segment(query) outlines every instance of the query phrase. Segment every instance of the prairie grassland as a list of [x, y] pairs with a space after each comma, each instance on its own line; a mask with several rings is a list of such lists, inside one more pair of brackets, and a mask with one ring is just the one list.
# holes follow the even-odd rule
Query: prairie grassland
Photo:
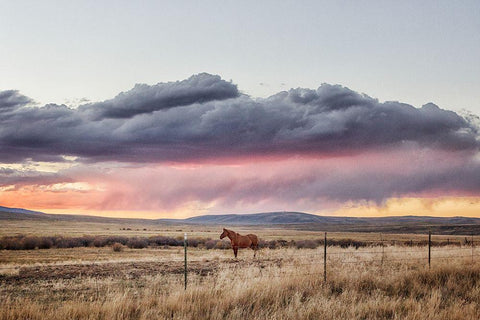
[[[311, 249], [262, 249], [253, 260], [251, 249], [240, 251], [238, 260], [232, 258], [232, 250], [189, 249], [188, 286], [184, 291], [183, 264], [183, 248], [157, 249], [127, 249], [116, 253], [110, 248], [82, 248], [0, 252], [1, 264], [5, 271], [0, 277], [0, 319], [480, 319], [480, 250], [454, 246], [432, 248], [432, 266], [428, 268], [426, 247], [382, 247], [348, 248], [328, 247], [327, 270], [327, 282], [323, 282], [323, 248]], [[26, 257], [15, 257], [22, 253]]]
[[[183, 237], [183, 233], [188, 233], [189, 237], [218, 239], [223, 226], [207, 225], [165, 225], [146, 223], [142, 224], [136, 223], [111, 223], [68, 221], [14, 220], [2, 220], [0, 227], [0, 237], [21, 235], [36, 236], [64, 236], [71, 237], [88, 235], [93, 236], [110, 236], [147, 237], [159, 235], [173, 237]], [[323, 239], [324, 233], [319, 231], [314, 231], [287, 229], [281, 227], [241, 226], [224, 226], [229, 227], [242, 234], [256, 233], [264, 240], [294, 240]], [[346, 239], [354, 239], [360, 241], [399, 241], [415, 241], [428, 239], [426, 234], [398, 234], [386, 233], [382, 234], [371, 232], [342, 232], [340, 227], [338, 232], [328, 232], [328, 238], [337, 240]], [[432, 241], [446, 241], [459, 242], [464, 241], [465, 236], [457, 235], [432, 235]]]

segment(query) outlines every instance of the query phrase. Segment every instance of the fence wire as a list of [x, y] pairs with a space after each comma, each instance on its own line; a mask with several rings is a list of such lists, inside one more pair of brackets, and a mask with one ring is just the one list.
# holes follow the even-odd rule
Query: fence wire
[[[479, 241], [478, 237], [468, 236], [450, 235], [451, 239], [447, 238], [433, 240], [429, 239], [423, 239], [409, 240], [405, 238], [399, 239], [383, 239], [383, 235], [379, 235], [379, 240], [370, 239], [366, 240], [345, 239], [349, 246], [345, 247], [338, 240], [334, 241], [327, 239], [327, 247], [326, 262], [324, 254], [325, 239], [316, 239], [317, 249], [302, 248], [302, 250], [312, 250], [307, 259], [292, 261], [297, 257], [293, 254], [284, 256], [284, 260], [276, 261], [258, 258], [254, 261], [261, 265], [253, 266], [254, 270], [258, 267], [258, 277], [263, 278], [296, 278], [315, 277], [321, 279], [331, 271], [325, 273], [324, 264], [329, 268], [335, 269], [342, 265], [366, 265], [377, 264], [381, 267], [388, 268], [388, 264], [401, 262], [407, 265], [417, 264], [421, 263], [430, 267], [432, 262], [444, 260], [456, 260], [470, 258], [474, 261], [480, 256], [475, 243]], [[242, 270], [246, 265], [234, 265], [231, 270]], [[408, 249], [392, 250], [399, 247], [408, 247]], [[294, 272], [284, 271], [292, 268]], [[203, 260], [191, 260], [198, 262]], [[213, 272], [208, 274], [215, 276]], [[206, 269], [202, 271], [212, 271]]]

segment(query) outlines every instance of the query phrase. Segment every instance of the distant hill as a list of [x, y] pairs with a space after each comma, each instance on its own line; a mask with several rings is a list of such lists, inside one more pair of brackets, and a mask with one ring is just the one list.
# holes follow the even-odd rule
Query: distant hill
[[33, 220], [44, 219], [48, 216], [47, 215], [41, 212], [29, 210], [18, 208], [12, 208], [1, 206], [0, 207], [0, 220]]
[[30, 214], [45, 214], [42, 212], [29, 210], [18, 208], [12, 208], [0, 206], [0, 212], [11, 213]]
[[320, 223], [324, 222], [324, 217], [300, 212], [270, 212], [266, 213], [246, 214], [209, 215], [197, 216], [182, 220], [187, 223], [204, 224], [241, 224], [245, 225], [268, 224], [277, 224]]
[[363, 225], [406, 224], [406, 225], [419, 223], [440, 224], [480, 224], [480, 218], [458, 217], [440, 217], [418, 216], [403, 216], [360, 218], [355, 217], [333, 216], [322, 216], [300, 212], [283, 212], [274, 212], [247, 214], [206, 215], [198, 216], [185, 219], [160, 219], [159, 221], [195, 224], [219, 224], [242, 225], [265, 225], [278, 224], [283, 225], [294, 224], [303, 225], [307, 224], [338, 225]]
[[475, 234], [480, 234], [480, 218], [456, 217], [404, 216], [380, 217], [363, 217], [321, 216], [299, 212], [268, 212], [266, 213], [244, 214], [212, 215], [206, 215], [183, 219], [164, 219], [156, 220], [161, 223], [207, 225], [217, 225], [226, 227], [233, 226], [270, 227], [301, 230], [337, 232], [373, 232], [396, 233], [427, 233], [430, 231], [435, 234], [462, 234], [466, 235]]
[[363, 222], [363, 218], [342, 217], [328, 216], [322, 216], [300, 212], [292, 212], [282, 211], [280, 212], [268, 212], [264, 213], [242, 214], [210, 215], [198, 216], [176, 221], [181, 221], [186, 223], [199, 224], [223, 224], [246, 225], [257, 225], [264, 224], [264, 225], [275, 224], [353, 224]]
[[25, 220], [64, 221], [98, 223], [116, 223], [128, 225], [134, 223], [153, 226], [160, 225], [216, 225], [225, 227], [238, 226], [245, 226], [267, 228], [271, 227], [288, 229], [335, 232], [374, 232], [397, 233], [427, 233], [431, 231], [438, 234], [480, 234], [480, 218], [458, 217], [440, 217], [418, 216], [365, 217], [321, 216], [300, 212], [273, 212], [246, 214], [207, 215], [193, 217], [185, 219], [146, 219], [114, 218], [95, 216], [60, 214], [49, 214], [24, 209], [4, 207], [0, 206], [0, 220]]

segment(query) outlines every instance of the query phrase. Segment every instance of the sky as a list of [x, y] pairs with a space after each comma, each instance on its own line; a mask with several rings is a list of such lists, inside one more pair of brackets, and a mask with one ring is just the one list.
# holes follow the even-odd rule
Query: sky
[[181, 218], [204, 214], [244, 213], [274, 211], [301, 211], [325, 215], [371, 216], [405, 215], [480, 216], [480, 3], [476, 1], [241, 1], [170, 1], [0, 1], [0, 205], [57, 213], [75, 213], [108, 216], [152, 218]]

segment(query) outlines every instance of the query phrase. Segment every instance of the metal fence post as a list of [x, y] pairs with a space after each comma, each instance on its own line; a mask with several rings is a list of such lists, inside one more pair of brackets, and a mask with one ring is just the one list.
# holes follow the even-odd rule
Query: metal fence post
[[430, 270], [431, 262], [431, 231], [429, 230], [428, 247], [428, 264]]
[[324, 283], [326, 283], [327, 276], [326, 267], [327, 251], [327, 232], [325, 232], [324, 241]]
[[184, 285], [185, 291], [187, 288], [187, 233], [184, 233]]
[[473, 234], [472, 232], [471, 239], [471, 256], [472, 262], [473, 264], [474, 256], [474, 241]]
[[381, 264], [383, 267], [384, 257], [384, 247], [383, 234], [380, 234], [381, 238], [382, 254], [381, 260]]

